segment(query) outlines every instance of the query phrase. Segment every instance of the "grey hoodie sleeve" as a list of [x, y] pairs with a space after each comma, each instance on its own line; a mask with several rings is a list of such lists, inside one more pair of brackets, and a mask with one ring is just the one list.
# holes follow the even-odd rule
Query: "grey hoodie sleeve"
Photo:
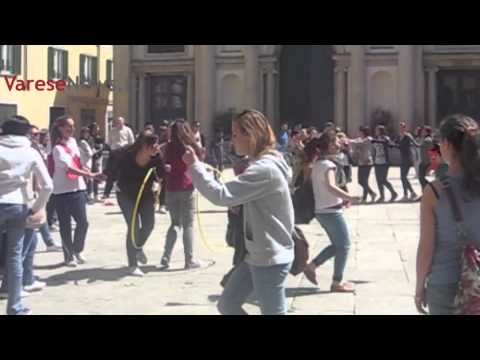
[[38, 152], [34, 150], [33, 155], [33, 165], [32, 170], [38, 182], [39, 187], [38, 196], [32, 207], [32, 212], [37, 212], [45, 207], [51, 194], [53, 190], [53, 184], [50, 176], [43, 160]]
[[228, 183], [222, 184], [217, 182], [212, 174], [207, 171], [203, 163], [198, 161], [197, 163], [190, 167], [192, 178], [195, 186], [200, 193], [215, 205], [228, 207], [237, 206], [265, 197], [265, 196], [278, 190], [278, 185], [276, 184], [269, 167], [252, 164], [245, 172]]

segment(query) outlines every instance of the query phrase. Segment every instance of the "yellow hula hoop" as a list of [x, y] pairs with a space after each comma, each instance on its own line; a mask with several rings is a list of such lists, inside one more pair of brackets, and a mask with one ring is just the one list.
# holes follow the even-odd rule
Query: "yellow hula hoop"
[[[137, 245], [136, 240], [136, 227], [140, 202], [145, 190], [145, 187], [150, 178], [155, 171], [155, 168], [151, 168], [147, 173], [143, 181], [138, 193], [132, 215], [131, 222], [131, 235], [132, 243], [133, 247], [137, 250], [143, 249]], [[213, 252], [223, 252], [229, 248], [225, 246], [214, 246], [207, 240], [207, 236], [205, 234], [201, 219], [199, 205], [199, 196], [197, 191], [195, 198], [197, 217], [198, 229], [200, 237], [202, 241], [206, 248]], [[206, 168], [220, 175], [220, 179], [221, 179], [223, 183], [223, 174], [219, 171], [211, 166], [205, 163]]]
[[147, 173], [139, 190], [136, 201], [133, 213], [132, 212], [131, 227], [131, 235], [132, 243], [133, 247], [137, 250], [141, 250], [142, 248], [137, 245], [136, 240], [136, 226], [138, 215], [138, 211], [141, 199], [144, 193], [145, 189], [145, 187], [150, 178], [155, 171], [155, 168], [151, 168]]
[[[198, 225], [198, 231], [203, 244], [204, 244], [207, 249], [213, 252], [223, 252], [225, 251], [229, 248], [225, 246], [215, 246], [211, 244], [210, 243], [207, 239], [207, 237], [205, 234], [202, 223], [200, 214], [199, 201], [199, 196], [197, 191], [195, 200], [196, 202], [197, 221]], [[222, 172], [207, 164], [204, 164], [207, 169], [219, 174], [221, 181], [223, 182], [224, 180]]]

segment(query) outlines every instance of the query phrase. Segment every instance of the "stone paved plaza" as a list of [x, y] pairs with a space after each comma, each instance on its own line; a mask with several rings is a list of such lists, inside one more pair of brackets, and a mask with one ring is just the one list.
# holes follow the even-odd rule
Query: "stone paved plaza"
[[[143, 278], [134, 278], [127, 275], [125, 241], [126, 227], [118, 206], [107, 207], [100, 203], [88, 208], [90, 225], [85, 254], [89, 264], [74, 269], [62, 267], [63, 254], [59, 253], [43, 253], [44, 245], [40, 238], [36, 263], [36, 274], [48, 285], [44, 290], [25, 299], [25, 303], [37, 314], [78, 314], [213, 315], [217, 314], [216, 303], [222, 289], [219, 283], [225, 273], [230, 270], [233, 251], [225, 247], [226, 209], [214, 207], [204, 199], [200, 199], [201, 224], [207, 239], [206, 243], [201, 240], [196, 222], [195, 254], [208, 265], [200, 270], [184, 271], [183, 250], [181, 239], [177, 244], [172, 260], [172, 268], [167, 272], [160, 272], [154, 267], [159, 263], [169, 222], [169, 216], [156, 214], [156, 227], [145, 249], [150, 264], [143, 268], [147, 275]], [[413, 295], [415, 283], [415, 257], [419, 231], [419, 203], [398, 203], [394, 204], [355, 206], [346, 212], [352, 235], [352, 248], [346, 278], [356, 284], [356, 294], [332, 294], [328, 291], [332, 274], [333, 260], [318, 270], [320, 288], [313, 287], [303, 276], [288, 278], [287, 295], [291, 315], [367, 315], [376, 314], [409, 315], [416, 314], [413, 302]], [[329, 241], [318, 223], [314, 222], [303, 228], [311, 245], [311, 255], [315, 256]], [[401, 195], [399, 169], [391, 169], [390, 179]], [[254, 296], [245, 307], [250, 314], [260, 314]], [[0, 300], [1, 313], [5, 312], [6, 300]], [[413, 180], [414, 188], [419, 189], [418, 181]], [[352, 192], [358, 191], [358, 186], [351, 186]], [[55, 232], [54, 237], [59, 241], [59, 233]], [[376, 189], [373, 175], [370, 180]]]

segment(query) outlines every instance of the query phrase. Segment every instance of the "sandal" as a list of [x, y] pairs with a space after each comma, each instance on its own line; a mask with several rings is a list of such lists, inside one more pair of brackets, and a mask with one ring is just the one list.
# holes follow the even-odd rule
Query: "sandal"
[[331, 287], [331, 292], [338, 293], [354, 293], [355, 291], [355, 289], [354, 284], [347, 282], [344, 282], [340, 283], [333, 283]]
[[304, 272], [305, 277], [312, 283], [315, 285], [318, 285], [318, 282], [316, 278], [316, 274], [315, 267], [313, 264], [310, 264], [305, 267]]

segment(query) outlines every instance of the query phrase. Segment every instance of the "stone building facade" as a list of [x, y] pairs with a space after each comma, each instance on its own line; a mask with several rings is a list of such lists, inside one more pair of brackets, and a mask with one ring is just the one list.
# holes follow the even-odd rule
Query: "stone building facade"
[[390, 115], [390, 127], [396, 131], [401, 120], [413, 127], [425, 124], [436, 126], [441, 118], [449, 112], [464, 112], [478, 118], [480, 114], [480, 45], [131, 45], [114, 47], [114, 76], [115, 82], [114, 115], [125, 116], [135, 128], [141, 128], [145, 122], [156, 122], [166, 119], [182, 118], [201, 121], [204, 134], [211, 135], [217, 116], [237, 113], [246, 108], [256, 108], [266, 113], [277, 127], [282, 123], [313, 125], [320, 127], [327, 122], [333, 121], [352, 135], [356, 134], [359, 126], [372, 124], [373, 114], [379, 109]]

